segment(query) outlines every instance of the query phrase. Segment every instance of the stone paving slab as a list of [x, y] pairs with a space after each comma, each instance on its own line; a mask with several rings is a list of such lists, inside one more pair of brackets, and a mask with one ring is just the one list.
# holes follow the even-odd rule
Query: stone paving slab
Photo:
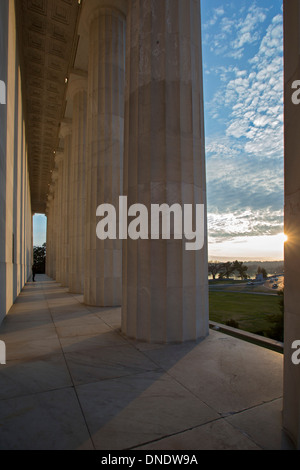
[[35, 450], [39, 449], [150, 450], [211, 450], [232, 449], [239, 450], [280, 449], [282, 393], [282, 355], [216, 331], [210, 331], [210, 335], [206, 340], [179, 345], [153, 345], [129, 340], [120, 333], [121, 309], [104, 309], [84, 306], [82, 296], [69, 294], [67, 290], [45, 276], [37, 276], [37, 282], [27, 284], [0, 328], [0, 340], [5, 341], [7, 348], [7, 364], [0, 367], [0, 449]]

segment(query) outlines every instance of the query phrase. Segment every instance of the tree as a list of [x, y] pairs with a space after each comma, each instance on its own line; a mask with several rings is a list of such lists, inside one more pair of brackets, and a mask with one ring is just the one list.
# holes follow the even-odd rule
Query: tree
[[242, 280], [246, 280], [248, 277], [249, 276], [245, 273], [248, 271], [248, 266], [244, 265], [244, 263], [236, 260], [233, 264], [233, 271], [237, 272], [239, 276]]
[[228, 279], [233, 272], [233, 264], [232, 262], [222, 263], [220, 270], [221, 269], [220, 275], [219, 276], [221, 279], [225, 277]]
[[45, 273], [46, 253], [46, 244], [45, 242], [42, 246], [34, 247], [33, 250], [33, 261], [35, 268], [36, 273], [40, 274], [44, 274]]
[[222, 263], [209, 263], [208, 266], [208, 273], [212, 275], [214, 280], [216, 279], [217, 274], [221, 272]]
[[268, 274], [265, 268], [264, 268], [260, 266], [258, 266], [257, 272], [258, 276], [260, 274], [262, 274], [263, 278], [266, 279], [267, 279]]

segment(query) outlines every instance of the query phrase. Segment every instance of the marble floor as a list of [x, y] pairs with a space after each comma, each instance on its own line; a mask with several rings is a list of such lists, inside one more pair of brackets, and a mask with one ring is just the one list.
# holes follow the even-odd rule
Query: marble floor
[[36, 282], [27, 284], [0, 328], [0, 339], [6, 343], [6, 365], [0, 365], [0, 450], [231, 450], [276, 450], [281, 448], [281, 426], [283, 355], [213, 330], [206, 340], [180, 345], [150, 345], [129, 340], [120, 333], [121, 309], [88, 307], [83, 304], [83, 297], [71, 294], [46, 276], [36, 276]]

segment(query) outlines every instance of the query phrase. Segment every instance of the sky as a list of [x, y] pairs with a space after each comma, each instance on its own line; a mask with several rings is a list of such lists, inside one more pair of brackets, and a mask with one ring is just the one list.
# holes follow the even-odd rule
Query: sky
[[46, 241], [46, 237], [47, 219], [44, 215], [40, 214], [35, 214], [33, 218], [33, 246], [42, 246]]
[[[202, 20], [202, 37], [205, 117], [209, 251], [209, 260], [283, 260], [283, 231], [284, 182], [283, 143], [283, 31], [282, 0], [201, 0]], [[45, 217], [35, 216], [34, 244], [42, 244], [45, 240]]]
[[202, 0], [202, 33], [205, 115], [209, 248], [209, 259], [283, 260], [283, 211], [284, 201], [283, 124], [283, 27], [282, 0], [261, 0], [257, 1], [243, 0]]

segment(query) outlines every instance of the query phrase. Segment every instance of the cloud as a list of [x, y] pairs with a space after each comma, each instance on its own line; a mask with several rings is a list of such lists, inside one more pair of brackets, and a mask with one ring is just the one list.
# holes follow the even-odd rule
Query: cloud
[[238, 14], [233, 14], [231, 18], [224, 15], [217, 18], [218, 32], [207, 47], [219, 58], [210, 69], [208, 87], [212, 82], [217, 84], [211, 99], [205, 103], [206, 114], [210, 119], [209, 124], [216, 133], [206, 133], [208, 213], [209, 237], [215, 243], [222, 243], [226, 240], [239, 240], [267, 235], [273, 236], [283, 232], [284, 180], [283, 155], [283, 23], [282, 14], [273, 15], [266, 25], [267, 9], [253, 5]]
[[[266, 13], [267, 9], [259, 7], [254, 4], [247, 9], [241, 8], [239, 14], [233, 13], [229, 16], [225, 16], [225, 12], [223, 7], [213, 9], [211, 18], [205, 23], [203, 28], [205, 32], [204, 39], [205, 44], [210, 46], [210, 51], [217, 55], [223, 55], [237, 59], [242, 58], [245, 46], [259, 41], [261, 32], [258, 26], [266, 20]], [[217, 24], [212, 33], [209, 33], [209, 29]], [[230, 12], [230, 6], [225, 10]]]
[[230, 120], [226, 132], [227, 136], [231, 136], [238, 139], [244, 137], [247, 141], [244, 148], [246, 154], [254, 155], [263, 158], [277, 158], [282, 156], [283, 140], [283, 87], [282, 83], [283, 71], [283, 42], [282, 19], [279, 24], [279, 15], [274, 18], [261, 42], [258, 53], [250, 60], [251, 72], [247, 77], [242, 76], [236, 72], [236, 77], [228, 82], [225, 92], [225, 105], [231, 108]]
[[237, 58], [241, 58], [244, 51], [244, 46], [247, 44], [251, 44], [258, 41], [260, 37], [260, 33], [258, 29], [258, 24], [263, 23], [266, 19], [265, 9], [258, 7], [255, 5], [251, 5], [245, 18], [235, 25], [236, 33], [235, 39], [231, 42], [231, 46], [233, 50], [230, 55]]
[[216, 8], [213, 9], [213, 14], [210, 20], [209, 21], [207, 26], [211, 26], [215, 25], [219, 18], [220, 17], [225, 14], [224, 9], [221, 5], [220, 7]]
[[207, 180], [208, 202], [208, 223], [210, 236], [219, 240], [240, 236], [250, 236], [282, 233], [283, 229], [283, 162], [277, 160], [271, 167], [267, 161], [258, 165], [256, 159], [244, 159], [231, 153], [226, 159], [221, 154], [207, 160]]
[[245, 156], [241, 151], [241, 147], [234, 145], [234, 141], [225, 137], [222, 141], [220, 137], [217, 144], [210, 143], [206, 146], [207, 164], [208, 203], [210, 212], [235, 212], [245, 208], [256, 211], [260, 209], [270, 209], [274, 211], [281, 210], [283, 205], [283, 159], [275, 159], [273, 162], [267, 159], [261, 160], [253, 157]]
[[273, 212], [267, 210], [265, 211], [252, 211], [247, 210], [238, 212], [235, 214], [221, 214], [219, 213], [209, 214], [208, 218], [208, 222], [210, 238], [214, 243], [222, 243], [225, 239], [230, 240], [262, 236], [271, 236], [280, 234], [283, 230], [283, 215], [281, 211]]

